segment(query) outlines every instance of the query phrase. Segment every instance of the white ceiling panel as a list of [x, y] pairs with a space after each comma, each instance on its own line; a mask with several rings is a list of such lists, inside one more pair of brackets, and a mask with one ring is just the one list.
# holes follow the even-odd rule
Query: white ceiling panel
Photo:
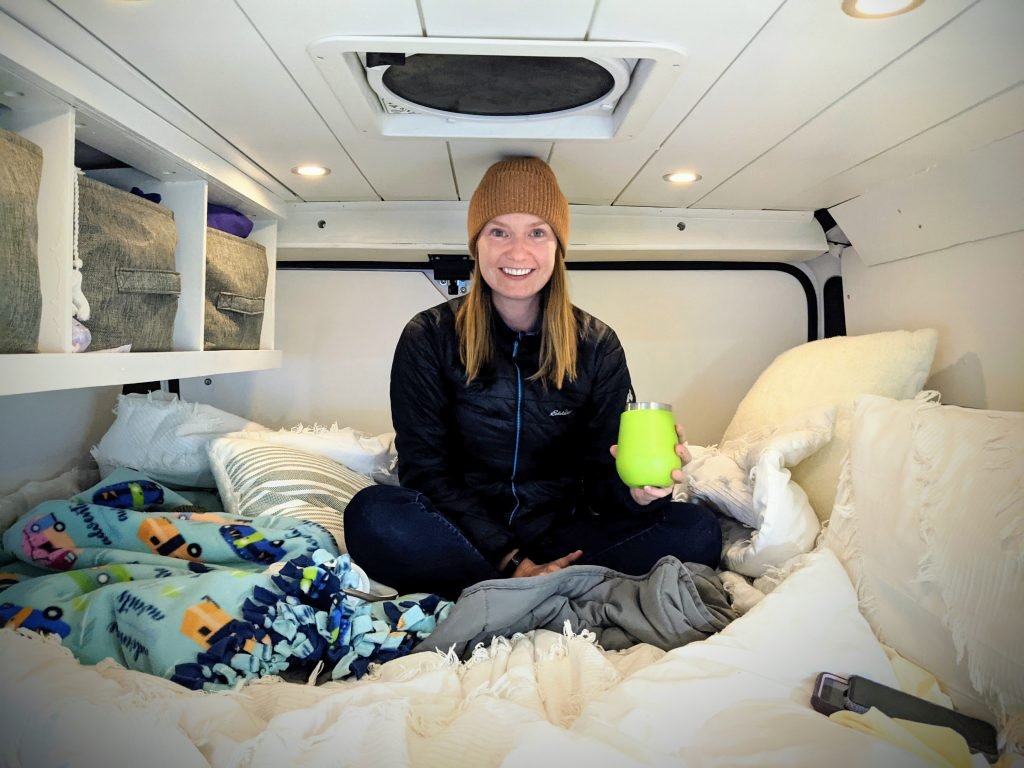
[[682, 74], [672, 91], [664, 100], [662, 108], [650, 120], [644, 135], [655, 139], [660, 145], [708, 91], [723, 72], [771, 17], [784, 0], [732, 0], [724, 11], [720, 0], [701, 0], [686, 2], [674, 0], [603, 0], [595, 16], [590, 35], [591, 40], [632, 40], [662, 44], [680, 49], [687, 56]]
[[903, 142], [789, 198], [782, 199], [773, 207], [784, 210], [808, 210], [831, 207], [855, 197], [864, 191], [889, 180], [907, 177], [933, 164], [940, 163], [968, 149], [981, 147], [1020, 131], [1024, 124], [1024, 82]]
[[322, 0], [302, 0], [298, 3], [286, 4], [276, 0], [234, 0], [265, 35], [273, 29], [284, 36], [307, 41], [328, 35], [422, 35], [422, 29], [416, 0]]
[[[191, 0], [173, 3], [112, 3], [101, 0], [54, 0], [67, 14], [134, 64], [137, 69], [303, 199], [365, 199], [374, 194], [368, 183], [240, 9], [229, 0]], [[315, 180], [302, 179], [289, 171], [300, 162], [318, 162], [333, 169], [331, 176]], [[143, 35], [139, 30], [160, 30], [159, 34]]]
[[[1024, 46], [1019, 35], [1024, 29], [1024, 4], [1018, 0], [990, 0], [969, 9], [781, 142], [698, 202], [700, 207], [752, 208], [769, 200], [769, 207], [779, 207], [765, 192], [769, 189], [777, 202], [854, 166], [867, 157], [873, 157], [1013, 86], [1024, 78]], [[1017, 127], [1024, 130], [1024, 112]]]
[[1024, 207], [1024, 137], [1023, 131], [978, 150], [964, 153], [941, 165], [927, 169], [918, 174], [876, 187], [865, 194], [834, 208], [832, 213], [866, 265], [874, 265], [944, 250], [959, 245], [1022, 231]]
[[657, 151], [658, 143], [645, 140], [634, 140], [609, 143], [566, 141], [558, 142], [554, 147], [550, 161], [565, 195], [572, 203], [594, 205], [611, 205], [636, 172]]
[[591, 28], [590, 39], [641, 41], [673, 46], [685, 52], [687, 59], [681, 75], [664, 99], [662, 107], [647, 122], [643, 135], [635, 139], [608, 143], [563, 141], [556, 145], [552, 159], [566, 195], [577, 204], [610, 205], [671, 133], [769, 18], [783, 0], [741, 0], [729, 3], [727, 12], [719, 0], [702, 0], [686, 3], [675, 0], [637, 2], [633, 0], [603, 0], [598, 7]]
[[485, 140], [460, 140], [450, 143], [452, 163], [458, 185], [459, 199], [468, 201], [489, 166], [495, 162], [511, 157], [522, 156], [539, 157], [547, 162], [553, 145], [549, 142], [505, 141], [498, 143]]
[[[693, 205], [827, 107], [971, 4], [971, 0], [931, 0], [909, 14], [884, 20], [861, 21], [842, 14], [839, 3], [816, 0], [788, 0], [677, 129], [616, 202], [623, 204], [685, 206]], [[680, 166], [693, 166], [704, 178], [692, 186], [673, 186], [663, 182], [662, 176]]]
[[585, 38], [596, 0], [517, 0], [513, 3], [503, 0], [419, 0], [422, 11], [426, 35], [434, 37], [518, 38], [580, 40]]
[[419, 36], [421, 28], [415, 0], [382, 0], [372, 3], [351, 0], [341, 3], [330, 0], [305, 0], [301, 3], [287, 6], [276, 0], [237, 0], [242, 8], [306, 95], [362, 173], [366, 176], [376, 194], [362, 199], [407, 200], [457, 200], [446, 145], [443, 140], [385, 138], [367, 135], [356, 128], [309, 55], [307, 46], [317, 40], [334, 35]]

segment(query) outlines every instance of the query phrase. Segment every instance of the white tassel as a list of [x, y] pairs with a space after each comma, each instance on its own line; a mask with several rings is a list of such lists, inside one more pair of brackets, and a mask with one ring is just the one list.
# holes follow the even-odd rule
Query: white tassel
[[72, 253], [73, 257], [71, 283], [71, 294], [73, 309], [73, 317], [83, 322], [88, 321], [91, 313], [90, 305], [81, 288], [82, 278], [80, 270], [84, 266], [79, 254], [79, 176], [84, 173], [76, 167], [73, 184], [73, 232]]
[[439, 649], [435, 650], [436, 655], [442, 659], [444, 667], [457, 667], [461, 665], [461, 661], [455, 651], [455, 646], [453, 643], [446, 652]]
[[312, 686], [316, 685], [317, 679], [324, 668], [325, 664], [322, 660], [319, 660], [313, 669], [307, 680], [306, 684]]

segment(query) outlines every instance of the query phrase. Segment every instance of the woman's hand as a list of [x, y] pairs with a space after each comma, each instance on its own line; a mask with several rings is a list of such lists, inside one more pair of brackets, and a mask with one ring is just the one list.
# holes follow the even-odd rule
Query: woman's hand
[[[638, 504], [645, 506], [658, 499], [668, 496], [672, 493], [673, 486], [658, 487], [649, 485], [640, 487], [630, 487], [630, 493], [634, 501]], [[684, 467], [692, 458], [686, 442], [684, 428], [677, 423], [675, 427], [678, 437], [678, 441], [675, 447], [675, 451], [681, 462]], [[673, 483], [685, 483], [687, 475], [682, 468], [672, 470], [671, 477]], [[612, 445], [610, 451], [613, 458], [617, 456], [617, 445]]]
[[582, 556], [582, 550], [575, 550], [567, 555], [552, 561], [540, 564], [534, 563], [530, 558], [524, 558], [512, 575], [513, 578], [541, 575], [556, 572], [570, 565]]

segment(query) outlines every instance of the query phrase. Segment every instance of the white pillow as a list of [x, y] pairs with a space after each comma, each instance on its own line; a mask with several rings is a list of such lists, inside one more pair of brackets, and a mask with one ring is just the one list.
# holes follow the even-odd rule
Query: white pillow
[[686, 466], [688, 484], [673, 496], [678, 500], [688, 495], [706, 499], [727, 514], [754, 530], [738, 529], [727, 535], [723, 553], [723, 567], [751, 577], [761, 576], [769, 566], [780, 566], [791, 558], [811, 549], [820, 530], [820, 525], [804, 491], [793, 479], [789, 470], [828, 444], [832, 436], [836, 407], [830, 404], [796, 416], [776, 425], [761, 428], [724, 443], [718, 449], [692, 449], [695, 458]]
[[331, 533], [341, 553], [347, 551], [344, 539], [343, 513], [352, 497], [361, 489], [373, 485], [373, 481], [329, 459], [286, 446], [274, 444], [241, 436], [232, 436], [213, 439], [208, 448], [210, 462], [226, 512], [258, 520], [279, 517], [287, 517], [310, 521], [320, 525]]
[[849, 424], [852, 401], [861, 394], [873, 394], [899, 399], [912, 397], [921, 390], [929, 374], [937, 343], [937, 332], [931, 328], [914, 331], [895, 331], [848, 337], [836, 337], [803, 344], [780, 354], [759, 377], [741, 402], [723, 436], [725, 442], [756, 429], [781, 422], [810, 408], [835, 404], [838, 408], [832, 442], [794, 469], [793, 477], [806, 492], [819, 519], [826, 520], [831, 513], [841, 461], [846, 452], [849, 440]]
[[856, 400], [849, 456], [845, 463], [833, 516], [823, 540], [841, 558], [856, 585], [862, 610], [881, 641], [937, 677], [958, 710], [1000, 724], [1024, 715], [1024, 657], [1019, 650], [1024, 633], [1024, 495], [1021, 478], [1024, 461], [1024, 414], [941, 406], [926, 394], [904, 402], [868, 396]]
[[119, 395], [115, 411], [117, 419], [91, 451], [104, 478], [119, 467], [128, 467], [142, 472], [152, 479], [170, 486], [194, 488], [215, 488], [215, 481], [210, 469], [206, 451], [207, 445], [212, 438], [240, 430], [265, 429], [262, 425], [205, 404], [180, 401], [175, 394], [157, 391], [146, 394]]
[[329, 428], [317, 424], [306, 426], [300, 423], [289, 430], [267, 431], [248, 431], [239, 436], [272, 444], [287, 446], [337, 462], [358, 473], [372, 477], [379, 482], [385, 482], [393, 476], [398, 454], [394, 448], [394, 432], [374, 436], [350, 427], [340, 428], [336, 422]]

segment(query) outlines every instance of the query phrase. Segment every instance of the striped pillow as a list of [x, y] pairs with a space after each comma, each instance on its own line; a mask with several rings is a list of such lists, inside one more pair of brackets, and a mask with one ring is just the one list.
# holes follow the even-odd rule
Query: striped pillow
[[334, 461], [293, 448], [240, 437], [222, 437], [211, 440], [208, 450], [211, 468], [227, 512], [255, 519], [286, 517], [309, 521], [321, 525], [332, 534], [341, 552], [347, 551], [344, 540], [343, 513], [349, 501], [360, 489], [373, 485], [373, 481]]

